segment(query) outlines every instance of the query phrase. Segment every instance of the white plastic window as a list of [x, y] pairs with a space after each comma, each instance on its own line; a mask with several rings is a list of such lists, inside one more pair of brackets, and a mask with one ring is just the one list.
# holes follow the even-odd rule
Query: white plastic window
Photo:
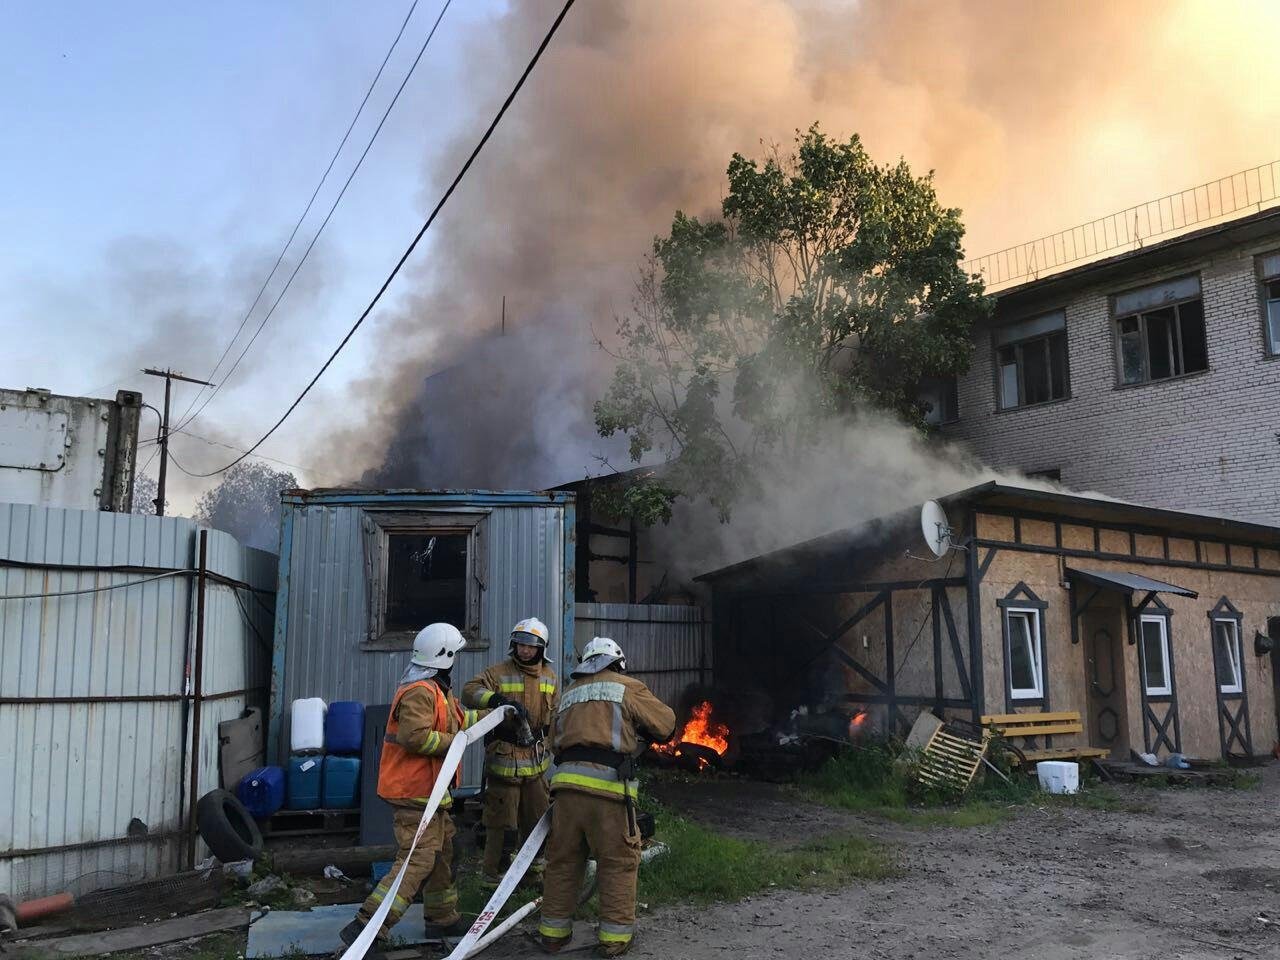
[[1040, 638], [1040, 611], [1035, 609], [1005, 609], [1007, 650], [1012, 699], [1042, 699], [1044, 688], [1043, 668]]
[[1242, 663], [1238, 622], [1233, 619], [1214, 619], [1213, 624], [1214, 657], [1219, 680], [1220, 692], [1226, 694], [1237, 694], [1242, 692]]
[[1172, 687], [1168, 645], [1167, 620], [1164, 616], [1145, 615], [1141, 617], [1140, 628], [1143, 658], [1143, 680], [1147, 696], [1169, 696], [1172, 692]]

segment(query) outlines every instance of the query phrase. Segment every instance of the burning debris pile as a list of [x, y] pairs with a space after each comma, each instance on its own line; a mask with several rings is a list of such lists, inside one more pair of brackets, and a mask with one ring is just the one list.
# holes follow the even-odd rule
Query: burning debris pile
[[792, 710], [785, 721], [747, 731], [732, 723], [728, 711], [710, 699], [702, 699], [690, 709], [687, 720], [669, 742], [651, 745], [647, 756], [655, 765], [695, 772], [730, 768], [748, 775], [770, 780], [788, 780], [801, 770], [815, 768], [834, 755], [842, 745], [859, 742], [870, 733], [869, 713], [862, 709], [811, 710], [807, 705]]
[[694, 707], [682, 729], [668, 743], [651, 745], [651, 751], [661, 757], [693, 761], [697, 770], [703, 770], [712, 765], [718, 765], [729, 749], [731, 732], [727, 724], [712, 718], [713, 708], [711, 701], [705, 699]]

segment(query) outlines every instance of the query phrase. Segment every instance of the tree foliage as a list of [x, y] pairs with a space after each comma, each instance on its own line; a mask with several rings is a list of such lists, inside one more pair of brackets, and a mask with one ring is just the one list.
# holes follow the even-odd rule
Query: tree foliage
[[261, 462], [245, 460], [226, 472], [218, 485], [201, 496], [196, 506], [195, 519], [199, 522], [231, 534], [244, 545], [274, 550], [278, 542], [281, 490], [298, 487], [297, 480], [291, 472], [274, 470]]
[[638, 277], [633, 312], [619, 320], [614, 379], [593, 410], [601, 436], [624, 434], [634, 463], [663, 459], [663, 467], [609, 488], [614, 507], [648, 523], [669, 518], [676, 497], [706, 495], [726, 521], [734, 502], [747, 493], [761, 458], [803, 458], [833, 420], [867, 406], [886, 409], [920, 426], [925, 412], [915, 396], [921, 379], [956, 374], [968, 368], [971, 326], [991, 309], [980, 281], [961, 270], [963, 230], [958, 211], [938, 204], [931, 175], [916, 177], [905, 162], [877, 166], [854, 135], [846, 143], [828, 138], [816, 125], [797, 135], [793, 153], [771, 150], [763, 162], [735, 154], [727, 167], [728, 192], [719, 217], [703, 220], [677, 211], [668, 236], [658, 238]]
[[138, 473], [135, 477], [131, 505], [131, 513], [141, 515], [156, 515], [155, 501], [158, 495], [158, 484], [156, 479], [146, 474]]

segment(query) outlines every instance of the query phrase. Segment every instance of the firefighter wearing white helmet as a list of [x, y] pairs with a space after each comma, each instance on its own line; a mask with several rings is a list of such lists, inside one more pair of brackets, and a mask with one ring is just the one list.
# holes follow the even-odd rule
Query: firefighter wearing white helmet
[[[388, 889], [410, 850], [423, 810], [440, 773], [444, 757], [457, 734], [477, 721], [487, 711], [465, 710], [451, 691], [451, 671], [466, 642], [458, 628], [446, 623], [434, 623], [421, 630], [415, 638], [412, 655], [392, 701], [379, 767], [378, 794], [393, 807], [393, 830], [399, 850], [394, 865], [364, 903], [353, 920], [339, 934], [346, 945], [353, 943], [385, 898]], [[422, 888], [427, 939], [464, 934], [468, 926], [460, 917], [452, 875], [454, 826], [447, 810], [452, 801], [447, 790], [438, 812], [433, 816], [411, 858], [376, 944], [385, 946], [389, 929], [399, 920]]]
[[540, 932], [542, 947], [553, 954], [569, 945], [586, 858], [596, 859], [599, 899], [598, 953], [609, 958], [627, 952], [633, 944], [637, 878], [641, 840], [635, 816], [637, 790], [633, 761], [649, 742], [667, 742], [675, 732], [676, 715], [639, 680], [625, 674], [625, 654], [613, 639], [596, 637], [586, 645], [554, 719], [550, 739], [556, 767], [551, 778], [552, 825], [547, 847]]
[[[483, 817], [485, 840], [481, 882], [492, 887], [502, 880], [504, 856], [521, 845], [548, 808], [549, 792], [545, 775], [550, 761], [545, 739], [558, 702], [557, 678], [545, 655], [550, 633], [544, 623], [535, 617], [519, 621], [511, 630], [509, 658], [479, 674], [463, 687], [463, 703], [469, 707], [494, 709], [506, 705], [515, 706], [521, 715], [503, 723], [486, 738], [485, 803]], [[540, 873], [544, 863], [537, 859], [532, 867]]]

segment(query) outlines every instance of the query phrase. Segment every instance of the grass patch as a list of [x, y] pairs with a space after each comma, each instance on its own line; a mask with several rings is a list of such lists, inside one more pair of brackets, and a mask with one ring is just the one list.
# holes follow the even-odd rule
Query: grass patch
[[672, 903], [690, 903], [703, 905], [714, 902], [733, 902], [770, 889], [808, 889], [836, 887], [857, 879], [879, 879], [896, 875], [898, 868], [883, 847], [859, 837], [839, 835], [813, 840], [799, 847], [779, 851], [761, 842], [725, 836], [662, 809], [656, 811], [657, 837], [670, 847], [669, 853], [642, 866], [639, 875], [639, 900], [651, 907]]
[[1053, 795], [1042, 792], [1034, 778], [1020, 773], [1010, 773], [997, 748], [991, 755], [998, 767], [1002, 766], [1012, 782], [1008, 783], [988, 771], [963, 797], [923, 788], [913, 776], [913, 758], [893, 743], [883, 741], [852, 748], [801, 779], [800, 790], [808, 799], [835, 807], [871, 814], [903, 825], [919, 827], [969, 827], [990, 825], [1006, 820], [1027, 806], [1072, 806], [1092, 809], [1137, 812], [1145, 810], [1092, 780], [1083, 781], [1079, 793], [1072, 795]]

